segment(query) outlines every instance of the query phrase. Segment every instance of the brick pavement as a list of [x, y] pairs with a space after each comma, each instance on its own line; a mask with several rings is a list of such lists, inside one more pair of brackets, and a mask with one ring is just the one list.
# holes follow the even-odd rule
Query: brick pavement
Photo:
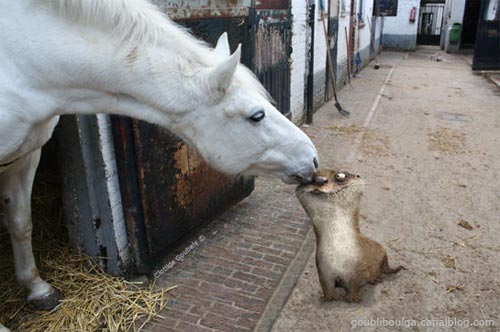
[[[288, 186], [277, 180], [257, 179], [255, 190], [250, 197], [229, 210], [207, 226], [199, 230], [180, 245], [177, 252], [164, 259], [158, 268], [156, 284], [161, 287], [178, 286], [170, 293], [171, 297], [168, 307], [162, 314], [165, 318], [152, 323], [143, 330], [148, 332], [165, 331], [187, 332], [222, 331], [238, 332], [243, 331], [265, 330], [269, 324], [259, 322], [264, 316], [268, 323], [274, 319], [289, 295], [312, 250], [303, 247], [310, 228], [310, 223], [295, 197], [294, 186]], [[343, 89], [340, 94], [341, 101], [345, 108], [353, 112], [350, 121], [360, 121], [373, 101], [389, 69], [387, 65], [378, 71], [368, 69], [361, 73], [356, 91], [349, 87]], [[338, 144], [342, 140], [332, 139], [332, 131], [321, 130], [326, 124], [324, 119], [329, 119], [327, 125], [347, 121], [339, 116], [332, 103], [328, 103], [318, 113], [315, 125], [305, 129], [317, 146], [324, 165], [331, 165], [334, 161], [332, 151], [344, 150], [347, 155], [350, 144]], [[184, 258], [177, 255], [184, 252]], [[290, 271], [292, 267], [299, 272]]]
[[[168, 308], [163, 314], [167, 319], [152, 324], [146, 331], [252, 331], [264, 310], [267, 302], [276, 288], [284, 272], [300, 248], [309, 228], [309, 223], [303, 211], [295, 202], [294, 188], [272, 180], [258, 180], [253, 194], [247, 199], [228, 211], [184, 242], [179, 249], [179, 253], [193, 245], [196, 249], [186, 254], [182, 262], [177, 254], [171, 255], [165, 259], [159, 269], [166, 264], [168, 270], [156, 280], [159, 287], [177, 285], [177, 289], [172, 291]], [[172, 268], [168, 268], [172, 261], [176, 261]]]

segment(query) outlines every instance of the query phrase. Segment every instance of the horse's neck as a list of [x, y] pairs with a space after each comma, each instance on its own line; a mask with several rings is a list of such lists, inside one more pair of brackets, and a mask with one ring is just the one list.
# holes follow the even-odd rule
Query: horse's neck
[[[25, 85], [32, 86], [46, 103], [33, 105], [38, 116], [45, 117], [68, 113], [89, 113], [104, 112], [130, 116], [168, 127], [175, 126], [176, 122], [182, 121], [184, 113], [193, 108], [195, 97], [189, 94], [196, 90], [190, 89], [188, 76], [192, 74], [191, 64], [197, 62], [189, 51], [180, 49], [189, 46], [189, 40], [162, 48], [169, 36], [163, 36], [156, 46], [133, 46], [125, 47], [109, 33], [87, 26], [72, 25], [70, 21], [54, 16], [49, 12], [44, 14], [34, 14], [27, 19], [25, 13], [18, 13], [18, 21], [14, 16], [11, 22], [23, 22], [21, 27], [16, 23], [17, 37], [7, 36], [11, 47], [20, 49], [15, 53], [23, 58], [11, 59], [21, 69]], [[21, 42], [28, 36], [30, 44]], [[6, 33], [15, 33], [13, 29], [7, 29]], [[9, 25], [8, 19], [3, 25]]]

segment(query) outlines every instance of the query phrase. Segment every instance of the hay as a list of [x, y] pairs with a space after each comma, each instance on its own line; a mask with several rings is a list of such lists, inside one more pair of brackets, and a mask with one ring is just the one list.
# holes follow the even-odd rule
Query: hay
[[465, 290], [465, 286], [460, 284], [458, 285], [447, 285], [446, 287], [446, 291], [447, 293], [451, 293], [457, 291], [463, 291]]
[[361, 143], [360, 149], [363, 154], [368, 157], [386, 157], [390, 156], [390, 139], [385, 133], [380, 130], [376, 129], [371, 129], [366, 131]]
[[466, 137], [465, 133], [458, 130], [442, 127], [438, 127], [434, 132], [428, 133], [429, 150], [436, 151], [448, 155], [458, 154], [466, 152], [464, 148], [466, 145]]
[[449, 255], [443, 255], [441, 258], [441, 260], [444, 266], [450, 269], [456, 269], [456, 260], [453, 256]]
[[333, 130], [335, 135], [349, 135], [356, 134], [362, 131], [364, 129], [361, 127], [359, 127], [355, 125], [345, 126], [332, 125], [332, 126], [327, 127], [327, 129], [332, 130]]
[[6, 232], [0, 233], [0, 322], [10, 327], [13, 331], [34, 332], [61, 332], [66, 331], [77, 332], [81, 331], [90, 332], [99, 331], [105, 332], [140, 331], [146, 323], [159, 316], [159, 312], [167, 306], [167, 292], [171, 289], [156, 289], [154, 285], [142, 289], [136, 284], [117, 277], [106, 275], [99, 266], [95, 264], [91, 258], [80, 254], [73, 254], [67, 244], [67, 234], [62, 221], [61, 205], [59, 199], [58, 185], [50, 181], [38, 181], [33, 198], [33, 221], [34, 225], [33, 244], [38, 265], [43, 277], [62, 293], [64, 299], [52, 312], [38, 312], [26, 302], [27, 291], [15, 283], [10, 242]]
[[474, 228], [468, 221], [461, 219], [463, 220], [461, 220], [456, 224], [459, 226], [468, 230], [473, 230]]

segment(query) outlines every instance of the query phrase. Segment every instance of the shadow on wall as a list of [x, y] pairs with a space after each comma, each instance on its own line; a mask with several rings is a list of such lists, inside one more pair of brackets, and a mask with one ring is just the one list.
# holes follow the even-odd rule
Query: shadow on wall
[[391, 34], [383, 34], [382, 39], [382, 46], [384, 50], [412, 51], [416, 50], [417, 41], [417, 37], [415, 34], [411, 35]]

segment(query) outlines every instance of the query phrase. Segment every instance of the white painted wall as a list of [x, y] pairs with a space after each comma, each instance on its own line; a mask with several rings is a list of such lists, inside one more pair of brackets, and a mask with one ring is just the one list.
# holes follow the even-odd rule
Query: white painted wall
[[[292, 43], [293, 51], [291, 57], [292, 61], [291, 76], [291, 104], [292, 122], [299, 124], [304, 121], [306, 101], [304, 94], [308, 70], [308, 64], [307, 59], [310, 40], [310, 33], [307, 20], [308, 16], [308, 0], [292, 0], [291, 9], [293, 17], [292, 28]], [[319, 6], [319, 0], [314, 0], [317, 7], [314, 34], [314, 98], [316, 108], [324, 102], [326, 78], [327, 50]], [[339, 28], [337, 36], [337, 52], [336, 69], [339, 87], [346, 82], [347, 54], [345, 27], [349, 32], [350, 10], [350, 0], [333, 0], [330, 4], [330, 13], [339, 20]], [[374, 39], [376, 44], [380, 39], [382, 28], [382, 18], [372, 18], [373, 8], [373, 0], [363, 0], [363, 17], [366, 24], [364, 28], [358, 30], [359, 43], [354, 44], [361, 50], [369, 50], [371, 39], [367, 16], [376, 21], [375, 35]], [[360, 1], [356, 0], [356, 13], [360, 7]]]
[[497, 10], [497, 6], [499, 6], [500, 4], [500, 0], [490, 0], [489, 3], [488, 7], [486, 11], [486, 19], [488, 20], [492, 20], [496, 17], [495, 16]]
[[111, 130], [111, 125], [110, 116], [105, 114], [97, 114], [97, 122], [99, 130], [100, 149], [104, 163], [105, 178], [108, 191], [109, 203], [111, 210], [111, 214], [113, 221], [113, 227], [115, 234], [116, 248], [117, 248], [120, 261], [127, 266], [131, 263], [131, 256], [123, 208], [117, 167], [116, 162], [116, 157]]
[[346, 29], [349, 34], [349, 29], [350, 13], [349, 2], [345, 0], [340, 0], [340, 5], [339, 26], [337, 47], [337, 79], [339, 83], [344, 84], [346, 83], [347, 59]]
[[[321, 18], [321, 14], [319, 0], [315, 0], [316, 7], [314, 33], [314, 89], [313, 93], [314, 97], [314, 108], [316, 109], [324, 103], [325, 97], [326, 69], [327, 57], [327, 49], [324, 35], [323, 24]], [[328, 24], [328, 19], [325, 17], [325, 23]], [[325, 0], [326, 3], [329, 0]]]
[[[327, 51], [325, 40], [323, 28], [323, 24], [321, 20], [321, 14], [319, 4], [319, 0], [315, 0], [316, 2], [315, 27], [314, 38], [315, 36], [314, 45], [314, 57], [315, 55], [314, 64], [314, 70], [315, 74], [320, 71], [325, 70], [326, 60], [326, 49]], [[328, 24], [327, 20], [325, 24]]]
[[365, 0], [361, 1], [357, 0], [358, 4], [358, 8], [362, 9], [362, 18], [366, 26], [358, 30], [359, 40], [359, 49], [362, 50], [366, 48], [366, 47], [370, 47], [371, 40], [370, 33], [370, 28], [372, 28], [368, 26], [368, 16], [371, 22], [372, 18], [373, 8], [373, 1]]
[[[418, 10], [420, 5], [420, 0], [399, 0], [397, 16], [393, 17], [384, 17], [384, 33], [396, 34], [409, 35], [416, 34], [417, 28], [417, 20], [412, 24], [409, 20], [410, 11], [414, 6]], [[418, 11], [416, 17], [418, 18], [419, 14]]]
[[[349, 35], [350, 9], [350, 2], [346, 0], [340, 0], [339, 31], [338, 40], [337, 65], [337, 76], [339, 85], [345, 84], [347, 76], [347, 59], [346, 30]], [[382, 28], [382, 19], [379, 17], [373, 17], [373, 0], [363, 0], [363, 12], [362, 14], [365, 25], [363, 28], [357, 29], [357, 39], [355, 43], [355, 50], [360, 52], [365, 55], [370, 54], [371, 35], [368, 23], [374, 20], [376, 24], [374, 31], [374, 37], [375, 47], [376, 49], [380, 39]], [[356, 18], [360, 8], [360, 1], [356, 0]], [[368, 58], [363, 58], [362, 66], [366, 65]], [[355, 60], [354, 56], [351, 60], [353, 64]], [[342, 5], [344, 1], [345, 6]]]
[[[384, 46], [389, 46], [394, 47], [392, 41], [389, 37], [394, 37], [403, 39], [403, 36], [411, 36], [412, 41], [407, 45], [403, 41], [402, 49], [413, 49], [416, 45], [416, 41], [420, 4], [420, 0], [399, 0], [398, 7], [397, 16], [393, 17], [384, 17], [384, 27], [383, 34], [388, 36], [384, 39]], [[416, 9], [416, 18], [415, 22], [409, 22], [410, 11], [414, 6]]]
[[304, 90], [306, 85], [307, 69], [307, 44], [311, 41], [308, 41], [308, 29], [307, 18], [308, 12], [307, 1], [303, 0], [292, 0], [292, 13], [293, 17], [292, 28], [292, 45], [293, 51], [291, 55], [292, 62], [291, 75], [291, 97], [290, 104], [293, 122], [299, 124], [303, 122], [305, 115], [305, 101]]

